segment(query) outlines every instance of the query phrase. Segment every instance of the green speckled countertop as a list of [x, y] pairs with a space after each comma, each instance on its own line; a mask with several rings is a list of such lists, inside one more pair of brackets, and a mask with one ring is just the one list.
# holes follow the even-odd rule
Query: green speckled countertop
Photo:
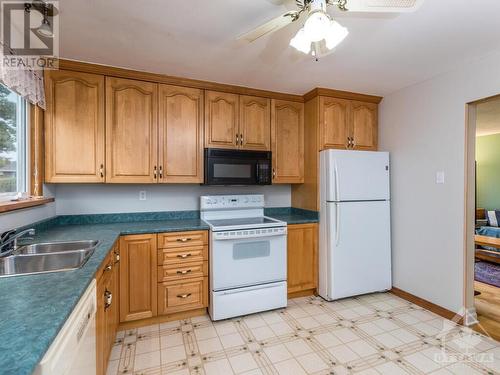
[[[30, 226], [37, 228], [37, 234], [33, 242], [97, 239], [99, 243], [93, 254], [82, 268], [73, 271], [0, 278], [0, 374], [5, 375], [26, 375], [31, 374], [55, 338], [90, 283], [99, 267], [120, 235], [196, 230], [208, 230], [208, 225], [199, 219], [199, 211], [184, 211], [157, 213], [59, 216]], [[294, 224], [318, 221], [317, 212], [307, 211], [290, 208], [266, 208], [266, 215]]]

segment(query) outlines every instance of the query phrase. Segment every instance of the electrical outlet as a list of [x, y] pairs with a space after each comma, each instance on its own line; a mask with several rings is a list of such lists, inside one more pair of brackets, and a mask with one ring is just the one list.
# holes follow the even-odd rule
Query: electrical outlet
[[436, 173], [436, 184], [444, 184], [445, 182], [445, 175], [444, 171], [439, 171], [437, 172]]
[[147, 199], [146, 192], [147, 191], [140, 191], [139, 194], [139, 200], [144, 201]]

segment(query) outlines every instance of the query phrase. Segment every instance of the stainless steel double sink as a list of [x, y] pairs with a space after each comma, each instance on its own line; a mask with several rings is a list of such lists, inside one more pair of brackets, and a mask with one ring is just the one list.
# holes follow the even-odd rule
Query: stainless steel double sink
[[98, 240], [87, 240], [83, 241], [74, 241], [60, 242], [40, 243], [22, 246], [18, 248], [9, 256], [0, 258], [0, 277], [63, 271], [77, 269], [83, 266], [93, 253], [98, 244]]

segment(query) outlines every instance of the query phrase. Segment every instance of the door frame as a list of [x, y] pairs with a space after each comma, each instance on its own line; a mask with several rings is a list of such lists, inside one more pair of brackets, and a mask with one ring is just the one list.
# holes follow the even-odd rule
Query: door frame
[[474, 269], [475, 247], [474, 237], [475, 225], [475, 182], [476, 132], [476, 123], [477, 105], [483, 103], [500, 99], [500, 94], [466, 103], [465, 108], [465, 146], [464, 201], [464, 237], [463, 241], [464, 251], [464, 283], [463, 300], [464, 310], [463, 323], [466, 325], [472, 325], [478, 323], [474, 296]]

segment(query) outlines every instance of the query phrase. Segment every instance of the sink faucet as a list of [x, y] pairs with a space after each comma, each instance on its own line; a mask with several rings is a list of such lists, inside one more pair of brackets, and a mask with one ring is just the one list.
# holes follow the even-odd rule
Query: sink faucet
[[35, 230], [36, 229], [30, 228], [14, 234], [1, 241], [0, 242], [0, 257], [4, 257], [10, 255], [16, 250], [18, 246], [17, 243], [18, 239], [27, 234], [31, 236], [35, 236]]

